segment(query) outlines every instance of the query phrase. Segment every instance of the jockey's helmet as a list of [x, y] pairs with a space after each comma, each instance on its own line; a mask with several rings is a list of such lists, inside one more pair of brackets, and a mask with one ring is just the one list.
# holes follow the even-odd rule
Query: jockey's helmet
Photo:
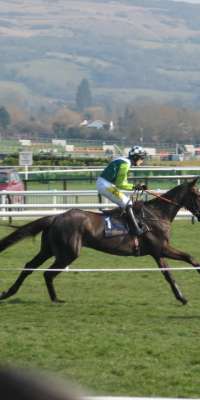
[[146, 152], [142, 146], [134, 145], [136, 146], [134, 146], [129, 150], [128, 157], [131, 160], [136, 161], [140, 159], [144, 160], [145, 159], [147, 154], [146, 153]]

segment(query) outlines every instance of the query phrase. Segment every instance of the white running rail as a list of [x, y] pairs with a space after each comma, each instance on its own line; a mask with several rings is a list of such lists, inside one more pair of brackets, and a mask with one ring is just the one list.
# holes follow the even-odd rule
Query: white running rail
[[[110, 203], [104, 198], [101, 200], [104, 202], [99, 202], [98, 192], [95, 190], [41, 190], [38, 191], [30, 190], [28, 191], [0, 191], [0, 217], [37, 217], [62, 213], [71, 208], [78, 208], [92, 210], [98, 210], [112, 208], [116, 206], [112, 203]], [[177, 215], [177, 218], [192, 218], [192, 214], [185, 210], [180, 210]], [[12, 202], [12, 198], [15, 201], [15, 196], [26, 199], [23, 203], [15, 202]], [[144, 201], [149, 199], [149, 194], [143, 193], [142, 197]], [[166, 192], [166, 190], [156, 190], [155, 193], [162, 194]], [[126, 194], [134, 195], [134, 192], [129, 192]], [[11, 203], [7, 201], [11, 198]], [[82, 202], [84, 198], [86, 201]]]

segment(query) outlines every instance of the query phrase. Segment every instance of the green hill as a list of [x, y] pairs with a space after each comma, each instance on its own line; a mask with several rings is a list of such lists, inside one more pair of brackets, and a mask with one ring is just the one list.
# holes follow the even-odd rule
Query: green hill
[[[73, 103], [78, 84], [83, 77], [89, 79], [93, 95], [97, 102], [124, 101], [136, 99], [143, 102], [146, 97], [185, 106], [199, 107], [200, 101], [200, 83], [199, 70], [200, 48], [200, 5], [165, 0], [85, 0], [59, 0], [55, 1], [47, 0], [29, 0], [28, 5], [25, 0], [11, 1], [1, 1], [0, 26], [0, 103], [9, 103], [12, 99], [12, 89], [15, 94], [17, 84], [18, 90], [18, 96], [25, 96], [24, 102], [35, 107], [60, 101]], [[9, 82], [8, 96], [5, 92], [5, 82]]]

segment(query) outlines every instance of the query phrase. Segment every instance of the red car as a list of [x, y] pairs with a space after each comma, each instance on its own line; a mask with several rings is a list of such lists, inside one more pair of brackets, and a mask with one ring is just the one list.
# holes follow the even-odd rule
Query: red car
[[[21, 191], [25, 190], [23, 181], [22, 180], [19, 174], [15, 169], [11, 168], [0, 168], [0, 191], [5, 190], [17, 191]], [[23, 196], [18, 196], [16, 195], [11, 197], [8, 202], [16, 203], [19, 202], [23, 202]]]

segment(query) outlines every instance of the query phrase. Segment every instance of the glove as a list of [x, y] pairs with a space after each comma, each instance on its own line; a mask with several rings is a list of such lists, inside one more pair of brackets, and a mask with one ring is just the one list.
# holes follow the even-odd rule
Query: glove
[[147, 185], [145, 184], [138, 184], [134, 186], [133, 185], [133, 189], [139, 191], [143, 191], [147, 189]]

